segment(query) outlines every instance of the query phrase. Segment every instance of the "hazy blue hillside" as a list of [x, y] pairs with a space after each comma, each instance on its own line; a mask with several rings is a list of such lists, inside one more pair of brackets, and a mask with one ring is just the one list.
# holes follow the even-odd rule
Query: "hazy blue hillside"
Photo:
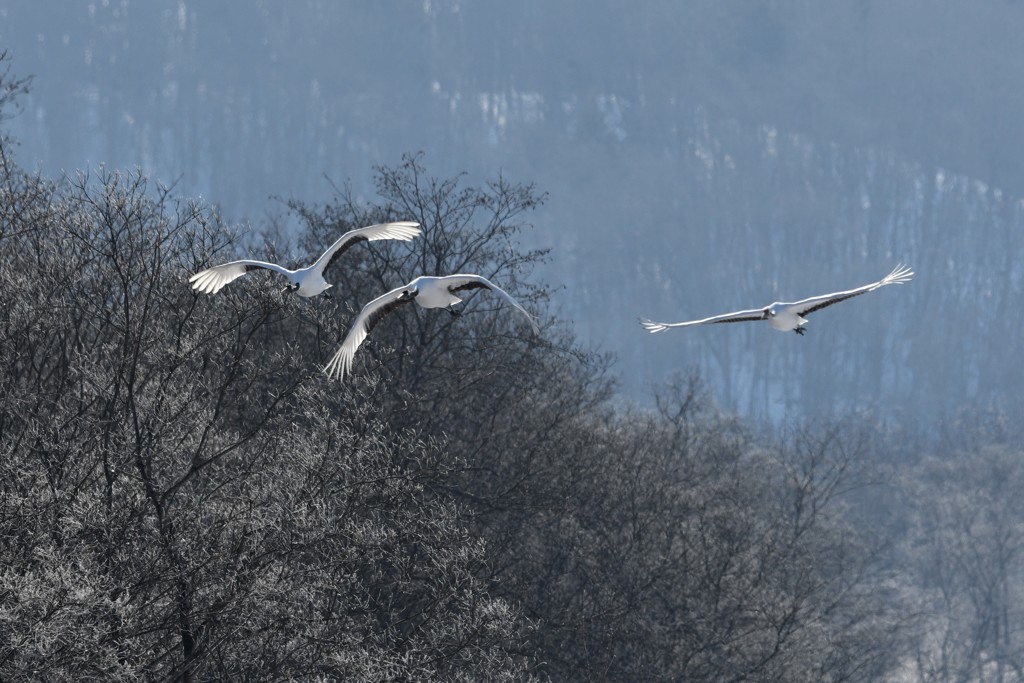
[[[563, 287], [554, 303], [585, 339], [617, 355], [622, 389], [643, 401], [649, 382], [670, 372], [696, 368], [711, 381], [721, 402], [748, 415], [774, 417], [855, 407], [934, 419], [969, 405], [1011, 410], [1021, 405], [1019, 354], [1024, 130], [1024, 46], [1024, 5], [1012, 2], [853, 2], [827, 6], [811, 2], [521, 2], [325, 3], [321, 2], [193, 3], [94, 2], [64, 9], [0, 0], [0, 46], [10, 49], [14, 71], [35, 78], [10, 129], [20, 141], [19, 162], [46, 171], [138, 166], [152, 176], [219, 205], [228, 219], [261, 226], [284, 207], [272, 197], [325, 201], [339, 182], [372, 197], [372, 168], [420, 150], [430, 171], [442, 177], [465, 171], [476, 181], [504, 175], [549, 193], [526, 238], [553, 251], [542, 277]], [[816, 314], [804, 339], [758, 327], [677, 331], [650, 338], [635, 323], [637, 315], [680, 320], [851, 287], [880, 278], [901, 260], [914, 265], [916, 281]]]

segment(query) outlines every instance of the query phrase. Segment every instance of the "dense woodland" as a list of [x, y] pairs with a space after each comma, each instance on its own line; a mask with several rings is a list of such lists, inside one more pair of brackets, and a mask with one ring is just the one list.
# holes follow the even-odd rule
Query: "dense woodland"
[[[538, 274], [549, 254], [523, 247], [523, 232], [545, 199], [544, 189], [513, 178], [434, 174], [420, 155], [368, 170], [376, 191], [371, 200], [340, 191], [318, 203], [290, 202], [290, 214], [301, 227], [294, 248], [269, 226], [258, 237], [223, 220], [213, 206], [167, 189], [139, 172], [106, 170], [54, 178], [24, 171], [12, 159], [13, 139], [0, 141], [0, 676], [4, 680], [344, 680], [1024, 681], [1024, 502], [1024, 459], [1012, 425], [975, 414], [928, 441], [862, 413], [768, 427], [728, 413], [700, 375], [679, 374], [657, 386], [644, 409], [616, 401], [612, 360], [580, 343], [550, 305], [551, 288]], [[409, 307], [378, 325], [344, 384], [328, 380], [321, 371], [361, 304], [385, 289], [425, 272], [480, 272], [510, 291], [543, 321], [539, 339], [486, 291], [468, 298], [461, 317]], [[212, 297], [193, 293], [185, 280], [198, 269], [255, 250], [267, 257], [302, 262], [345, 230], [385, 220], [418, 220], [425, 234], [410, 244], [379, 242], [349, 251], [331, 272], [332, 296], [303, 300], [283, 293], [270, 275], [251, 274]], [[3, 71], [0, 117], [25, 95], [27, 83]]]

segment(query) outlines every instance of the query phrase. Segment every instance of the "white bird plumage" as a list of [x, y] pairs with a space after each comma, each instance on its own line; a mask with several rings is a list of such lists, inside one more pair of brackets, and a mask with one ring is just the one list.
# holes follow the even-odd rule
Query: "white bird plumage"
[[914, 273], [910, 268], [900, 264], [888, 275], [879, 281], [850, 290], [812, 297], [795, 302], [776, 302], [763, 308], [739, 311], [698, 320], [676, 323], [660, 323], [645, 319], [640, 320], [643, 327], [653, 334], [671, 328], [708, 324], [766, 320], [776, 329], [782, 331], [792, 330], [801, 335], [805, 334], [804, 325], [807, 321], [804, 316], [831, 305], [864, 293], [870, 292], [887, 285], [905, 283], [910, 281]]
[[195, 274], [188, 279], [195, 290], [209, 294], [215, 294], [228, 284], [252, 270], [263, 269], [274, 271], [286, 277], [291, 285], [287, 289], [305, 297], [312, 297], [322, 293], [332, 286], [324, 278], [324, 270], [352, 246], [360, 242], [387, 239], [408, 241], [420, 235], [421, 230], [417, 222], [403, 221], [373, 225], [349, 231], [336, 240], [312, 265], [295, 270], [290, 270], [277, 264], [254, 260], [239, 260], [212, 267]]
[[401, 306], [414, 301], [423, 308], [446, 308], [454, 315], [459, 315], [450, 307], [462, 301], [457, 292], [481, 288], [491, 290], [523, 314], [528, 319], [535, 334], [539, 334], [539, 329], [534, 319], [514, 298], [482, 276], [473, 274], [456, 274], [445, 276], [420, 276], [403, 286], [392, 290], [366, 304], [354, 320], [345, 339], [324, 370], [328, 377], [342, 378], [350, 372], [355, 353], [375, 325], [384, 317]]

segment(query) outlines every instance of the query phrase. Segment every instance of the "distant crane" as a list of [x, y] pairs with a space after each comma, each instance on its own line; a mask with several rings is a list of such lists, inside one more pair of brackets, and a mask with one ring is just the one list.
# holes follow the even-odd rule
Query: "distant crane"
[[659, 323], [644, 319], [640, 320], [641, 325], [651, 333], [661, 332], [669, 328], [684, 327], [709, 324], [767, 320], [775, 330], [785, 331], [792, 330], [801, 336], [805, 334], [804, 326], [807, 321], [804, 316], [847, 299], [893, 284], [902, 284], [910, 281], [914, 273], [909, 267], [898, 265], [891, 273], [881, 280], [855, 289], [818, 296], [791, 303], [776, 302], [761, 309], [744, 310], [715, 316], [699, 320], [675, 323]]

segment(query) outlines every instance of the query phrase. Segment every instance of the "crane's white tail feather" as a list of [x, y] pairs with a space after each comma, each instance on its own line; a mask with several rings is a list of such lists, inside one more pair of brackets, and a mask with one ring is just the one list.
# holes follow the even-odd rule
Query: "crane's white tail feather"
[[190, 277], [188, 281], [191, 283], [193, 289], [206, 294], [213, 294], [220, 290], [226, 283], [218, 274], [215, 270], [209, 269], [196, 274]]
[[879, 283], [879, 286], [891, 284], [903, 284], [910, 281], [914, 273], [910, 267], [903, 264], [898, 264], [896, 268]]
[[351, 370], [351, 366], [353, 358], [351, 354], [347, 354], [343, 348], [337, 351], [332, 358], [329, 363], [325, 366], [324, 371], [328, 378], [335, 378], [341, 381]]
[[649, 333], [656, 333], [668, 329], [668, 325], [655, 322], [645, 318], [641, 318], [640, 323]]
[[229, 283], [245, 274], [245, 266], [234, 263], [228, 263], [206, 269], [191, 276], [188, 280], [194, 290], [211, 295], [218, 292]]
[[381, 229], [373, 236], [369, 238], [371, 241], [382, 239], [391, 239], [403, 241], [410, 241], [423, 233], [418, 222], [406, 221], [401, 221], [372, 227], [380, 227]]
[[365, 323], [365, 317], [360, 313], [340, 347], [323, 370], [329, 378], [335, 378], [340, 381], [344, 379], [345, 375], [351, 373], [354, 356], [360, 345], [366, 338], [369, 332]]

